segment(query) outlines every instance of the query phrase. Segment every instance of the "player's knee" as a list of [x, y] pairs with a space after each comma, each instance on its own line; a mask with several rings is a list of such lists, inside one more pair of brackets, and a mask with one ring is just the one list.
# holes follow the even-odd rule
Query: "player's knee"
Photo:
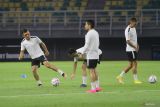
[[50, 64], [46, 64], [44, 65], [48, 68], [50, 68]]
[[34, 73], [38, 70], [36, 68], [32, 68], [32, 72]]

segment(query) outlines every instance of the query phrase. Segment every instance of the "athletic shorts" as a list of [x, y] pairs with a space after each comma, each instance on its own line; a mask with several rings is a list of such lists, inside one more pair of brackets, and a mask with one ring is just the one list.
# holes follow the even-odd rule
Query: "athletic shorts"
[[40, 67], [40, 62], [43, 66], [43, 62], [48, 60], [47, 59], [44, 55], [41, 56], [37, 58], [33, 59], [32, 58], [31, 65], [32, 66], [36, 65], [36, 66]]
[[128, 58], [129, 61], [133, 61], [137, 60], [137, 52], [135, 51], [128, 51], [127, 53], [126, 51]]
[[98, 59], [87, 59], [87, 68], [93, 68], [93, 69], [97, 67]]

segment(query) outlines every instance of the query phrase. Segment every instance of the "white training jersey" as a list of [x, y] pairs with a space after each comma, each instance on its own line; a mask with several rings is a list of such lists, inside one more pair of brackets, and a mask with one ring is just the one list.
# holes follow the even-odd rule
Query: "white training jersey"
[[44, 55], [44, 53], [40, 47], [40, 43], [42, 43], [42, 41], [36, 36], [32, 36], [31, 35], [30, 40], [27, 40], [24, 38], [21, 43], [21, 50], [25, 50], [25, 48], [31, 57], [33, 59], [37, 58], [43, 55]]
[[99, 59], [98, 48], [99, 50], [99, 36], [98, 32], [94, 29], [90, 29], [92, 30], [89, 30], [85, 36], [85, 42], [84, 49], [82, 53], [82, 54], [85, 53], [86, 53], [86, 59]]
[[[133, 28], [132, 28], [128, 26], [127, 27], [125, 30], [125, 35], [126, 41], [129, 40], [134, 44], [132, 45], [137, 45], [137, 35], [135, 27]], [[134, 48], [127, 44], [126, 45], [126, 49], [127, 53], [129, 51], [136, 51]]]

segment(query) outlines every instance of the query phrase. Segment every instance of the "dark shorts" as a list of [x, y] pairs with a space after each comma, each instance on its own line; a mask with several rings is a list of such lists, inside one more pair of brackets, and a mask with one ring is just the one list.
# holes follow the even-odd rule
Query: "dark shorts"
[[[100, 64], [100, 63], [102, 59], [102, 53], [101, 55], [100, 53], [99, 58], [97, 63]], [[87, 64], [87, 59], [84, 59], [83, 64]]]
[[97, 67], [98, 59], [87, 59], [87, 68], [93, 68], [93, 69]]
[[129, 61], [133, 61], [137, 60], [137, 52], [135, 51], [128, 51], [130, 52], [126, 52], [128, 57], [128, 59]]
[[43, 66], [43, 62], [48, 60], [47, 59], [44, 55], [41, 56], [37, 58], [33, 59], [32, 58], [31, 65], [32, 66], [36, 65], [36, 66], [40, 67], [40, 62]]

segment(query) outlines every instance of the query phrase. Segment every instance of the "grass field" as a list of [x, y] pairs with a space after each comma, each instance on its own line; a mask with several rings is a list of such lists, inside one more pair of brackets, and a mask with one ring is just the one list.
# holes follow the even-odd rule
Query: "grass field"
[[[63, 70], [67, 72], [68, 76], [68, 80], [65, 80], [56, 73], [42, 66], [39, 70], [40, 77], [44, 84], [43, 87], [37, 87], [32, 75], [30, 71], [30, 62], [16, 62], [8, 63], [1, 62], [0, 65], [0, 107], [160, 107], [160, 83], [159, 81], [155, 84], [150, 84], [147, 80], [150, 74], [155, 74], [159, 80], [160, 77], [160, 61], [139, 61], [138, 71], [139, 79], [143, 81], [143, 84], [139, 85], [134, 85], [133, 80], [132, 74], [130, 71], [125, 77], [125, 84], [123, 85], [118, 84], [115, 78], [121, 71], [125, 67], [128, 62], [126, 61], [105, 61], [100, 63], [102, 64], [98, 66], [98, 69], [100, 77], [100, 84], [104, 91], [94, 94], [89, 94], [84, 91], [90, 89], [89, 78], [88, 79], [88, 88], [80, 88], [81, 80], [81, 66], [82, 62], [79, 62], [76, 78], [73, 80], [70, 79], [70, 75], [72, 70], [72, 62], [64, 62], [51, 62]], [[53, 87], [50, 83], [51, 78], [58, 76], [60, 79], [61, 83], [59, 87]], [[21, 74], [26, 74], [28, 78], [21, 78]]]

